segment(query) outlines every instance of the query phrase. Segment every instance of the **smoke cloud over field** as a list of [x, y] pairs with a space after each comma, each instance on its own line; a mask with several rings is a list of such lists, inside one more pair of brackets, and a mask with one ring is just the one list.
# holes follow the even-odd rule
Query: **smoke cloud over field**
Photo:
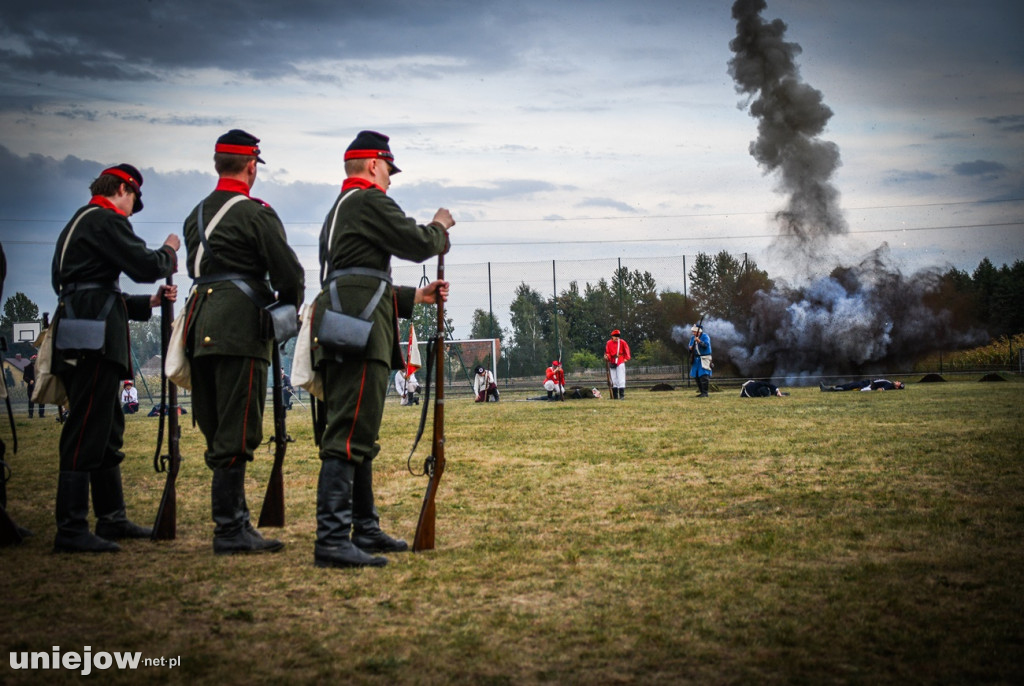
[[[818, 277], [799, 289], [778, 288], [758, 293], [748, 319], [740, 328], [729, 321], [707, 318], [704, 327], [711, 335], [715, 358], [729, 359], [743, 375], [782, 378], [789, 385], [815, 384], [820, 376], [862, 376], [904, 369], [917, 357], [930, 351], [955, 349], [984, 342], [986, 335], [979, 330], [962, 330], [955, 325], [952, 313], [937, 302], [940, 275], [937, 271], [919, 272], [907, 279], [888, 263], [888, 250], [884, 245], [855, 267], [836, 269], [831, 275]], [[672, 337], [684, 344], [689, 340], [689, 328], [676, 327]]]
[[735, 55], [729, 62], [729, 71], [735, 82], [737, 91], [747, 95], [750, 115], [758, 120], [758, 137], [750, 146], [750, 153], [767, 173], [777, 173], [780, 191], [788, 195], [788, 206], [776, 215], [781, 231], [781, 240], [797, 239], [785, 245], [812, 257], [824, 247], [828, 237], [847, 233], [847, 226], [839, 206], [839, 193], [829, 180], [841, 163], [838, 145], [818, 139], [834, 113], [824, 102], [822, 93], [802, 81], [795, 58], [803, 51], [799, 45], [783, 40], [788, 26], [779, 18], [766, 23], [759, 14], [766, 8], [766, 0], [736, 0], [731, 13], [737, 24], [737, 35], [729, 44]]
[[[711, 336], [715, 357], [727, 357], [742, 374], [781, 377], [789, 384], [812, 383], [820, 376], [871, 374], [905, 368], [914, 358], [931, 351], [959, 347], [984, 340], [982, 332], [959, 332], [938, 298], [939, 272], [921, 272], [906, 278], [890, 260], [887, 246], [883, 244], [855, 266], [841, 266], [830, 256], [832, 240], [848, 231], [839, 203], [839, 193], [830, 180], [841, 162], [837, 145], [819, 138], [833, 114], [819, 91], [802, 82], [796, 60], [802, 47], [784, 39], [787, 25], [779, 19], [765, 22], [760, 13], [767, 7], [765, 0], [737, 0], [731, 10], [738, 32], [729, 45], [734, 54], [728, 69], [758, 125], [758, 138], [750, 144], [750, 153], [767, 174], [777, 174], [779, 192], [787, 196], [787, 206], [775, 215], [779, 233], [772, 250], [784, 256], [792, 274], [802, 278], [799, 286], [778, 286], [770, 292], [758, 292], [747, 321], [736, 323], [708, 317], [704, 326]], [[690, 337], [689, 327], [676, 327], [672, 336], [684, 345]]]

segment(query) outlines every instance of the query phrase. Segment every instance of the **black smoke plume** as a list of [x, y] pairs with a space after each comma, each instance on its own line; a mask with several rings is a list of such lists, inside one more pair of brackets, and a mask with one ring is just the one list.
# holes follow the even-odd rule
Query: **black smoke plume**
[[[788, 196], [787, 208], [775, 214], [780, 233], [772, 247], [803, 282], [801, 286], [776, 286], [770, 291], [760, 291], [744, 320], [706, 319], [704, 328], [711, 336], [715, 359], [732, 363], [742, 375], [779, 377], [792, 386], [812, 383], [823, 377], [844, 376], [855, 377], [909, 370], [914, 359], [933, 351], [954, 349], [985, 341], [984, 332], [964, 329], [943, 305], [939, 270], [925, 270], [906, 278], [892, 262], [885, 243], [854, 266], [840, 266], [831, 253], [832, 240], [847, 233], [847, 225], [839, 206], [839, 193], [829, 180], [841, 163], [837, 145], [818, 139], [833, 114], [819, 91], [802, 82], [795, 59], [803, 51], [799, 45], [784, 40], [787, 27], [782, 20], [763, 21], [764, 0], [737, 0], [731, 8], [738, 30], [729, 47], [735, 54], [728, 66], [739, 93], [746, 94], [750, 115], [758, 120], [758, 136], [749, 151], [766, 173], [778, 173], [778, 190]], [[673, 338], [686, 345], [689, 327], [674, 327]]]
[[732, 15], [737, 23], [737, 35], [729, 44], [735, 55], [729, 62], [729, 72], [736, 84], [736, 90], [747, 95], [750, 115], [758, 120], [758, 138], [750, 144], [750, 153], [767, 173], [778, 173], [779, 191], [788, 195], [788, 206], [776, 215], [781, 231], [779, 247], [801, 251], [812, 260], [826, 248], [829, 237], [847, 233], [847, 225], [839, 207], [839, 193], [829, 180], [841, 163], [838, 147], [834, 143], [818, 139], [834, 112], [824, 104], [822, 93], [803, 82], [795, 59], [802, 51], [800, 45], [783, 40], [788, 26], [778, 18], [766, 23], [759, 14], [767, 7], [765, 0], [737, 0], [732, 7]]

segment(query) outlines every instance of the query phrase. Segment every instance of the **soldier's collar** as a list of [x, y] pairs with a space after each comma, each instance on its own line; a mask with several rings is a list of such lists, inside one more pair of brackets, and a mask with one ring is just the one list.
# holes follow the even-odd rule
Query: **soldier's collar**
[[128, 216], [105, 196], [97, 195], [92, 197], [89, 203], [91, 205], [95, 205], [107, 209], [112, 210], [123, 216]]
[[250, 195], [250, 187], [246, 183], [236, 179], [226, 178], [219, 178], [215, 191], [224, 191], [241, 193], [249, 197]]
[[385, 189], [367, 179], [359, 177], [348, 177], [343, 183], [342, 188], [342, 192], [354, 188], [365, 190], [372, 188], [374, 188], [384, 193], [386, 193]]

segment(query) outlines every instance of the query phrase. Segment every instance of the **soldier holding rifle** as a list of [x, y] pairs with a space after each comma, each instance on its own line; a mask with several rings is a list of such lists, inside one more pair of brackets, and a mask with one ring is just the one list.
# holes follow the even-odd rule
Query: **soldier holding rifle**
[[[142, 176], [134, 166], [122, 164], [104, 170], [90, 186], [92, 199], [74, 215], [57, 239], [52, 266], [52, 286], [60, 298], [53, 326], [55, 347], [52, 369], [62, 380], [68, 395], [70, 411], [59, 438], [60, 468], [56, 506], [57, 531], [54, 547], [57, 552], [116, 552], [121, 548], [113, 541], [126, 538], [149, 538], [151, 531], [127, 520], [120, 471], [125, 420], [118, 396], [121, 379], [131, 376], [128, 319], [147, 320], [164, 299], [175, 301], [176, 289], [162, 284], [153, 296], [127, 296], [120, 292], [119, 279], [122, 271], [136, 282], [153, 282], [175, 272], [179, 238], [171, 233], [160, 248], [151, 251], [134, 232], [128, 218], [142, 209], [141, 192]], [[90, 483], [97, 522], [94, 536], [89, 530], [87, 521]], [[91, 335], [75, 321], [94, 324]], [[95, 322], [102, 319], [97, 341]]]
[[[398, 173], [387, 135], [363, 130], [345, 152], [346, 179], [321, 231], [322, 290], [315, 303], [310, 342], [313, 366], [323, 372], [327, 421], [321, 441], [321, 468], [317, 492], [315, 564], [321, 567], [383, 566], [387, 560], [370, 553], [408, 551], [408, 543], [388, 536], [380, 527], [372, 486], [372, 462], [381, 448], [377, 442], [390, 371], [404, 366], [398, 343], [397, 318], [411, 316], [413, 305], [447, 299], [448, 283], [439, 279], [421, 288], [391, 286], [391, 256], [419, 262], [448, 251], [447, 232], [455, 223], [448, 209], [438, 209], [429, 225], [417, 225], [387, 194], [391, 176]], [[336, 320], [339, 313], [373, 323], [365, 342], [341, 341], [338, 328], [324, 327], [325, 320]]]
[[697, 397], [705, 398], [709, 397], [710, 381], [712, 374], [712, 350], [710, 338], [704, 330], [701, 322], [691, 328], [691, 337], [688, 343], [688, 347], [691, 357], [691, 366], [690, 373], [697, 383], [698, 389]]
[[235, 128], [217, 139], [214, 161], [219, 180], [215, 190], [190, 213], [184, 224], [189, 273], [196, 286], [186, 305], [185, 347], [191, 363], [194, 416], [206, 440], [205, 462], [213, 471], [211, 490], [212, 515], [215, 524], [213, 549], [216, 554], [271, 552], [282, 549], [282, 542], [263, 538], [252, 525], [244, 491], [246, 467], [263, 438], [262, 424], [274, 332], [264, 307], [276, 301], [299, 306], [304, 296], [304, 269], [287, 241], [283, 225], [274, 209], [250, 195], [261, 159], [258, 138]]

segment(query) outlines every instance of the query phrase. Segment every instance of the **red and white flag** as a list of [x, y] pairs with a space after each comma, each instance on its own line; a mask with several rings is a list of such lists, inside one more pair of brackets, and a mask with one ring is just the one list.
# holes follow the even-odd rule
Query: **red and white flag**
[[410, 376], [423, 366], [422, 365], [418, 342], [414, 326], [410, 324], [410, 330], [407, 357], [407, 364], [406, 377]]

